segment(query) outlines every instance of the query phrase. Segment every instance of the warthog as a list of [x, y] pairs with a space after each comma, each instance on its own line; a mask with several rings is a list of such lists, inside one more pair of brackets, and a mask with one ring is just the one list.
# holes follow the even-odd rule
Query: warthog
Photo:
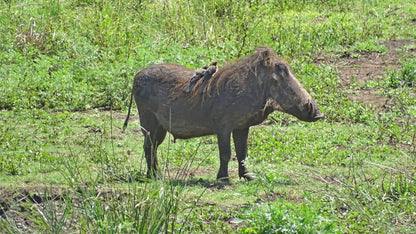
[[148, 169], [147, 177], [157, 177], [157, 149], [164, 139], [167, 132], [171, 132], [175, 139], [185, 139], [213, 134], [217, 135], [220, 160], [220, 167], [216, 179], [228, 181], [228, 165], [231, 156], [230, 139], [232, 134], [239, 166], [239, 176], [249, 180], [254, 179], [249, 175], [244, 163], [247, 155], [247, 139], [250, 126], [257, 125], [263, 122], [275, 109], [292, 115], [303, 121], [311, 122], [319, 120], [324, 116], [318, 108], [314, 100], [293, 75], [287, 62], [277, 57], [270, 48], [260, 47], [255, 53], [232, 64], [219, 69], [206, 83], [203, 93], [198, 92], [203, 80], [197, 82], [189, 94], [185, 92], [184, 88], [196, 71], [177, 64], [162, 64], [150, 66], [138, 72], [134, 79], [129, 110], [123, 128], [127, 127], [133, 96], [138, 109], [141, 127], [145, 136], [144, 149]]

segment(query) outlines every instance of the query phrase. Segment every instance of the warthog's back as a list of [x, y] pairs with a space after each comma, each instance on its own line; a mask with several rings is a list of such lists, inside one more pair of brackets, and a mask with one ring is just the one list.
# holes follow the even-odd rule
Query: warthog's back
[[162, 127], [173, 134], [177, 138], [187, 138], [213, 134], [215, 133], [215, 122], [210, 107], [207, 102], [202, 105], [201, 98], [188, 94], [183, 91], [183, 87], [194, 74], [194, 70], [185, 67], [180, 65], [172, 64], [161, 64], [151, 66], [141, 71], [136, 75], [134, 83], [134, 96], [141, 118], [156, 118]]

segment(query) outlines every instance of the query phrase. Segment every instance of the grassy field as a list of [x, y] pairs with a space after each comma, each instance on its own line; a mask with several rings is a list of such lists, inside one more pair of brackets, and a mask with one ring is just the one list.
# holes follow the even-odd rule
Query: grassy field
[[[8, 233], [97, 233], [317, 233], [416, 233], [416, 5], [414, 0], [356, 0], [348, 1], [330, 0], [236, 1], [232, 0], [190, 1], [76, 0], [59, 1], [1, 0], [0, 5], [0, 231]], [[182, 64], [195, 69], [218, 59], [220, 67], [235, 59], [252, 53], [256, 47], [267, 45], [292, 65], [293, 71], [318, 104], [326, 118], [316, 123], [304, 123], [286, 114], [274, 113], [261, 125], [251, 128], [247, 164], [258, 180], [248, 182], [238, 179], [236, 158], [230, 163], [231, 185], [225, 185], [214, 180], [220, 164], [215, 136], [175, 141], [170, 134], [160, 148], [159, 157], [164, 179], [157, 182], [145, 179], [146, 167], [142, 148], [143, 138], [136, 110], [126, 132], [122, 131], [134, 75], [148, 65], [165, 62]]]

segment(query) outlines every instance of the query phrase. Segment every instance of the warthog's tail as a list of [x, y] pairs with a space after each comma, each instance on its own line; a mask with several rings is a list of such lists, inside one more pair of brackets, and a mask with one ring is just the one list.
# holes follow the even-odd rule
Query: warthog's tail
[[133, 96], [133, 89], [132, 89], [130, 101], [128, 112], [126, 119], [123, 126], [123, 133], [127, 127], [130, 114], [132, 104]]

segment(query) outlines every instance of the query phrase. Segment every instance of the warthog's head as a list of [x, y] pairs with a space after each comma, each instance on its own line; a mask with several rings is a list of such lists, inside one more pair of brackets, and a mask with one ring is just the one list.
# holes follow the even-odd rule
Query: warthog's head
[[269, 51], [265, 51], [265, 64], [269, 71], [270, 83], [268, 89], [270, 98], [279, 106], [278, 110], [292, 115], [303, 121], [312, 122], [316, 121], [324, 117], [324, 116], [311, 96], [302, 86], [296, 78], [291, 72], [290, 66], [286, 62], [274, 55]]

